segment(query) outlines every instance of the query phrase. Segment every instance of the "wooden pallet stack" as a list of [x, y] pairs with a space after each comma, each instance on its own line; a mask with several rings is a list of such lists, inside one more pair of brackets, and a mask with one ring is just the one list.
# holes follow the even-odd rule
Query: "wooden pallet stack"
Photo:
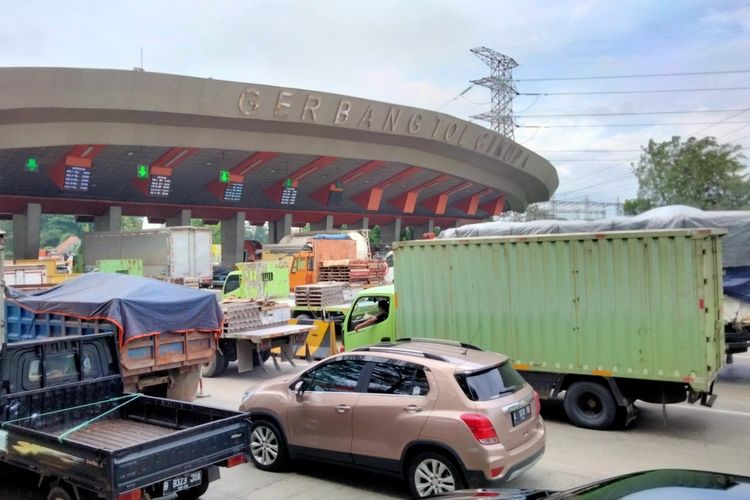
[[320, 268], [319, 279], [322, 282], [349, 282], [349, 268], [348, 264], [337, 264], [335, 265], [325, 265]]
[[352, 284], [369, 284], [382, 283], [388, 268], [385, 261], [378, 259], [356, 259], [349, 262], [349, 282]]
[[336, 282], [321, 282], [308, 285], [302, 285], [295, 287], [295, 303], [297, 306], [318, 307], [323, 307], [340, 304], [345, 302], [344, 291], [346, 287], [346, 283]]

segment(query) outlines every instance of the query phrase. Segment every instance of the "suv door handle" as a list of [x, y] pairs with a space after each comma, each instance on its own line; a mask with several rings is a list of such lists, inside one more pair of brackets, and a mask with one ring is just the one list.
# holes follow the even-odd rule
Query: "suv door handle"
[[404, 408], [405, 412], [414, 413], [420, 412], [424, 409], [420, 406], [416, 405], [409, 405]]
[[351, 408], [351, 406], [344, 404], [340, 404], [335, 407], [335, 408], [338, 413], [344, 413], [350, 410]]

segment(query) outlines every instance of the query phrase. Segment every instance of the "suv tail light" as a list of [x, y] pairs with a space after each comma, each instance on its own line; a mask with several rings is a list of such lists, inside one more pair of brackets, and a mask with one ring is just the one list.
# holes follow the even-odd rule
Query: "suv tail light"
[[540, 415], [541, 411], [541, 405], [540, 398], [538, 393], [535, 389], [533, 392], [534, 404], [536, 411], [536, 415]]
[[490, 420], [484, 415], [471, 413], [461, 415], [461, 420], [467, 425], [478, 442], [485, 445], [495, 444], [500, 443], [496, 432]]

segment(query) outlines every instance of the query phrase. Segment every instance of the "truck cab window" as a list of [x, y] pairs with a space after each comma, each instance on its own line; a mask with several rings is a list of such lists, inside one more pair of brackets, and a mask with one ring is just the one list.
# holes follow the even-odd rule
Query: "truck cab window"
[[240, 287], [240, 275], [229, 275], [225, 281], [224, 290], [224, 294], [232, 292]]

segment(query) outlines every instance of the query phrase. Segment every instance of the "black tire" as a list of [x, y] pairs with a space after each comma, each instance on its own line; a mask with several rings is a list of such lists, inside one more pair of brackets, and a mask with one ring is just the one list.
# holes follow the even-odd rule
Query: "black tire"
[[609, 429], [616, 419], [618, 406], [609, 388], [595, 382], [585, 381], [574, 382], [567, 390], [564, 399], [564, 407], [566, 414], [573, 424], [580, 427], [599, 430]]
[[295, 316], [295, 319], [300, 320], [312, 320], [314, 319], [312, 315], [308, 313], [300, 313]]
[[202, 474], [202, 481], [200, 485], [176, 493], [177, 498], [181, 500], [195, 500], [199, 498], [204, 494], [205, 494], [209, 486], [209, 482], [208, 473], [204, 468], [201, 472]]
[[442, 454], [434, 452], [425, 452], [417, 455], [410, 461], [407, 478], [412, 498], [424, 498], [465, 488], [465, 484], [461, 473], [452, 460]]
[[214, 358], [210, 362], [203, 365], [202, 368], [202, 376], [208, 378], [217, 377], [224, 373], [228, 365], [228, 360], [222, 353], [217, 350]]
[[47, 500], [75, 500], [75, 496], [73, 494], [70, 490], [59, 483], [54, 483], [50, 488], [47, 496]]
[[283, 435], [275, 424], [269, 421], [260, 420], [253, 422], [250, 431], [250, 456], [255, 466], [260, 469], [266, 471], [277, 472], [283, 470], [288, 461], [288, 453], [286, 444]]

